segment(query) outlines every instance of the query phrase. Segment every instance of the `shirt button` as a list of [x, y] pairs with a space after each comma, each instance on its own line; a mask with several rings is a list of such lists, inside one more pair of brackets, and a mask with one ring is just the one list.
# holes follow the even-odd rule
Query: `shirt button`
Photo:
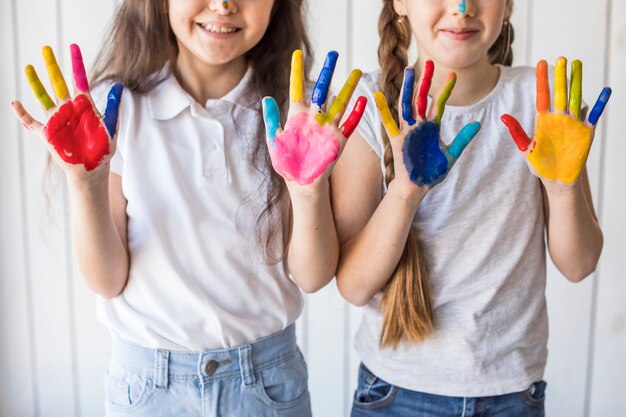
[[209, 360], [205, 366], [205, 372], [209, 375], [210, 375], [214, 374], [219, 366], [219, 362], [215, 360]]

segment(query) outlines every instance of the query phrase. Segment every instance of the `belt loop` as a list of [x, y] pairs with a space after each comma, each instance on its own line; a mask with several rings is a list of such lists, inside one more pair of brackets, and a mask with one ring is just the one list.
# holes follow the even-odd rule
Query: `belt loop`
[[239, 360], [241, 375], [243, 382], [245, 386], [252, 386], [256, 383], [255, 379], [253, 366], [251, 356], [251, 345], [247, 345], [239, 348]]
[[169, 363], [169, 356], [170, 352], [166, 350], [155, 350], [155, 355], [154, 384], [155, 388], [162, 388], [167, 389], [168, 385]]

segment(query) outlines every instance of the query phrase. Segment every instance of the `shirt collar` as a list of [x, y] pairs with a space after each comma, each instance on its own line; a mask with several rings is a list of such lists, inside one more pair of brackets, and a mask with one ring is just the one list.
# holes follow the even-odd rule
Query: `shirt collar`
[[[147, 95], [148, 103], [150, 114], [154, 119], [161, 120], [165, 120], [172, 119], [189, 107], [193, 109], [196, 104], [194, 99], [182, 88], [173, 73], [169, 68], [165, 68], [162, 73], [165, 77], [163, 81], [150, 91]], [[240, 82], [230, 91], [224, 96], [218, 99], [209, 99], [205, 104], [205, 109], [209, 111], [220, 108], [229, 107], [233, 105], [256, 111], [258, 106], [258, 100], [245, 97], [245, 91], [252, 78], [252, 70], [249, 66], [246, 72]]]

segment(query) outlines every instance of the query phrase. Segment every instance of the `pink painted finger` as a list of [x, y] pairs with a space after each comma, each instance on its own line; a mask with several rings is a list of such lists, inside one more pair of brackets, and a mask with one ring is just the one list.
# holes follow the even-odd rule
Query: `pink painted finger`
[[426, 114], [428, 99], [428, 94], [431, 87], [434, 70], [434, 64], [432, 60], [428, 60], [425, 64], [421, 79], [420, 86], [417, 99], [418, 115], [420, 118], [424, 119]]
[[32, 117], [25, 109], [22, 104], [18, 101], [14, 101], [10, 103], [16, 116], [24, 127], [31, 131], [38, 132], [43, 128], [43, 125]]
[[505, 124], [509, 131], [519, 150], [523, 152], [527, 150], [531, 140], [528, 136], [519, 122], [511, 115], [506, 114], [501, 117], [501, 121]]
[[342, 133], [345, 138], [349, 138], [355, 130], [363, 115], [367, 104], [367, 98], [361, 95], [357, 100], [354, 106], [352, 111], [347, 119], [341, 128]]
[[84, 93], [89, 93], [90, 90], [83, 59], [81, 51], [78, 45], [72, 44], [70, 47], [72, 66], [75, 84], [78, 90]]

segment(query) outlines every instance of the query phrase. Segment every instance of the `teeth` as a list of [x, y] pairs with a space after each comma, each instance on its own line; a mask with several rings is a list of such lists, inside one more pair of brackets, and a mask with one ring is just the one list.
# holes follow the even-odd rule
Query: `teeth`
[[201, 25], [204, 29], [214, 33], [232, 33], [238, 30], [237, 29], [237, 28], [226, 27], [210, 24], [201, 24]]

